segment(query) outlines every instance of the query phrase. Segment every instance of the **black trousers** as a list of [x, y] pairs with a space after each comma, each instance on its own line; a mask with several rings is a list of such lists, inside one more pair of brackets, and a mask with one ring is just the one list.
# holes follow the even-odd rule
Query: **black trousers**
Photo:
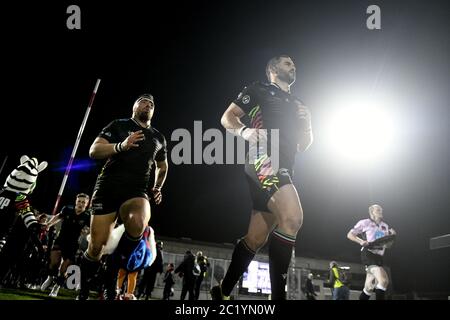
[[202, 282], [205, 276], [201, 275], [199, 276], [198, 276], [195, 282], [195, 286], [194, 290], [195, 296], [195, 300], [198, 300], [199, 298], [200, 290]]
[[150, 296], [154, 288], [157, 272], [157, 271], [150, 267], [144, 270], [144, 272], [143, 277], [139, 285], [138, 295], [140, 296], [140, 295], [144, 294], [148, 296]]
[[196, 277], [192, 277], [186, 278], [186, 275], [183, 280], [183, 285], [180, 297], [180, 300], [185, 300], [185, 298], [188, 291], [189, 293], [189, 300], [195, 300], [194, 289]]

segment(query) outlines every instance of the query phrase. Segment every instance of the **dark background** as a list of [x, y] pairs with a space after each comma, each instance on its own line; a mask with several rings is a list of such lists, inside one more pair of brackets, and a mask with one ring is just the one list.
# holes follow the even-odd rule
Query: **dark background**
[[[220, 127], [220, 116], [246, 83], [265, 79], [264, 69], [267, 60], [279, 53], [290, 54], [297, 66], [297, 81], [291, 89], [312, 109], [315, 141], [310, 150], [297, 157], [295, 183], [298, 188], [305, 214], [304, 223], [297, 240], [297, 255], [359, 262], [358, 247], [346, 239], [346, 233], [359, 220], [367, 217], [367, 206], [375, 202], [384, 206], [386, 220], [399, 234], [397, 243], [385, 258], [392, 270], [394, 288], [399, 292], [450, 292], [450, 248], [429, 251], [429, 237], [450, 233], [449, 167], [450, 149], [448, 141], [450, 120], [449, 95], [449, 1], [352, 1], [277, 1], [272, 3], [220, 1], [149, 2], [141, 4], [130, 1], [120, 3], [79, 1], [55, 3], [38, 2], [15, 4], [2, 12], [2, 56], [1, 159], [8, 158], [0, 177], [2, 181], [18, 163], [20, 155], [27, 154], [49, 162], [49, 167], [41, 176], [32, 201], [39, 210], [51, 212], [80, 125], [97, 77], [102, 81], [77, 154], [77, 161], [65, 190], [63, 204], [72, 202], [75, 194], [81, 191], [91, 193], [100, 165], [88, 159], [88, 148], [100, 130], [113, 119], [131, 117], [131, 107], [138, 93], [149, 92], [155, 96], [156, 108], [153, 125], [165, 135], [171, 148], [170, 136], [174, 129], [185, 128], [192, 132], [195, 119], [203, 121], [203, 130]], [[152, 224], [158, 235], [216, 242], [233, 242], [246, 232], [251, 205], [242, 167], [237, 165], [171, 165], [164, 190], [163, 205], [152, 208]], [[396, 115], [397, 136], [395, 150], [374, 165], [366, 167], [340, 161], [330, 151], [324, 135], [327, 116], [338, 107], [332, 100], [339, 93], [350, 95], [368, 90], [393, 96], [392, 113]], [[371, 3], [381, 6], [382, 30], [372, 31], [366, 28], [366, 9]], [[68, 30], [66, 8], [73, 3], [81, 7], [81, 30]]]

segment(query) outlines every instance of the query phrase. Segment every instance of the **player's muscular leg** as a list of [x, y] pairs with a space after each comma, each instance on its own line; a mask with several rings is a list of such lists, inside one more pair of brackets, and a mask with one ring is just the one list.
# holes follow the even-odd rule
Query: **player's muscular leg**
[[375, 288], [376, 282], [376, 280], [373, 274], [369, 272], [367, 272], [366, 277], [364, 288], [366, 291], [367, 292], [373, 292]]
[[60, 275], [65, 275], [66, 272], [69, 265], [70, 266], [73, 262], [69, 259], [65, 259], [62, 264], [60, 270]]
[[126, 232], [133, 237], [138, 237], [142, 234], [150, 219], [150, 205], [147, 199], [138, 197], [127, 200], [120, 208], [119, 214], [124, 224]]
[[251, 249], [256, 252], [267, 242], [268, 236], [272, 231], [274, 227], [276, 221], [275, 216], [271, 213], [260, 211], [253, 210], [252, 213], [248, 230], [247, 234], [244, 238], [246, 243], [249, 247]]
[[375, 278], [378, 284], [385, 288], [387, 288], [389, 284], [389, 280], [388, 276], [386, 272], [382, 267], [377, 266], [372, 268], [371, 267], [371, 272]]
[[59, 267], [61, 263], [61, 250], [52, 250], [50, 254], [50, 264], [49, 269], [52, 270], [57, 270]]
[[296, 235], [302, 224], [303, 220], [303, 212], [298, 194], [295, 188], [292, 184], [288, 184], [281, 187], [269, 200], [268, 207], [272, 213], [276, 216], [278, 224], [277, 229], [286, 234], [296, 236]]
[[91, 227], [90, 231], [91, 235], [91, 240], [89, 243], [88, 250], [87, 252], [90, 257], [96, 260], [100, 260], [102, 253], [103, 248], [106, 244], [111, 232], [114, 228], [116, 217], [116, 212], [114, 212], [104, 215], [93, 215], [91, 219]]

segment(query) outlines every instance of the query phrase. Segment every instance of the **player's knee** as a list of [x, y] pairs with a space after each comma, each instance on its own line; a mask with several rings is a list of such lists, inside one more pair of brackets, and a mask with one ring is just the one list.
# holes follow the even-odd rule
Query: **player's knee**
[[101, 249], [93, 248], [89, 250], [88, 251], [88, 255], [92, 258], [96, 260], [99, 260], [101, 257], [102, 250]]
[[267, 240], [267, 236], [263, 237], [263, 236], [254, 235], [250, 234], [247, 234], [244, 239], [246, 241], [245, 242], [250, 249], [256, 252], [257, 251], [262, 247], [263, 247]]
[[104, 244], [100, 243], [95, 243], [91, 241], [89, 244], [88, 249], [88, 255], [93, 258], [100, 258]]
[[384, 278], [380, 279], [379, 284], [381, 286], [384, 288], [387, 288], [389, 284], [389, 279], [386, 277], [382, 277]]
[[364, 288], [364, 290], [366, 294], [368, 293], [372, 294], [370, 293], [373, 293], [374, 289], [374, 286], [372, 285], [365, 285]]
[[290, 215], [279, 220], [279, 227], [287, 233], [290, 234], [295, 235], [301, 227], [303, 222], [303, 218], [302, 215]]
[[148, 222], [140, 215], [132, 215], [125, 225], [125, 229], [127, 233], [133, 237], [139, 237], [143, 232]]

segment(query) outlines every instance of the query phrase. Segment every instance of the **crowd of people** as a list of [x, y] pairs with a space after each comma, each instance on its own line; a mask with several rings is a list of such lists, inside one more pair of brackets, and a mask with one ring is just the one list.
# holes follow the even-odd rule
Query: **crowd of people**
[[[22, 220], [17, 220], [8, 237], [8, 246], [5, 241], [1, 241], [0, 254], [8, 254], [8, 252], [22, 252], [19, 256], [13, 255], [3, 256], [2, 259], [10, 260], [9, 266], [0, 276], [0, 284], [2, 288], [14, 288], [39, 290], [43, 292], [48, 292], [50, 297], [57, 297], [60, 289], [66, 287], [67, 270], [70, 265], [80, 266], [84, 253], [88, 246], [88, 236], [90, 232], [90, 212], [88, 208], [89, 198], [87, 194], [81, 193], [76, 196], [75, 206], [68, 205], [63, 207], [59, 214], [52, 216], [34, 210], [39, 227], [38, 237], [43, 247], [37, 248], [35, 242], [31, 240], [30, 236]], [[167, 300], [179, 298], [183, 301], [188, 291], [190, 300], [198, 300], [200, 295], [200, 288], [209, 266], [208, 258], [200, 251], [194, 256], [188, 249], [184, 259], [176, 269], [173, 262], [164, 262], [163, 241], [157, 241], [156, 246], [157, 255], [154, 261], [150, 266], [131, 273], [124, 269], [119, 269], [116, 291], [116, 299], [129, 300], [145, 300], [161, 298]], [[99, 297], [104, 298], [102, 279], [106, 274], [106, 256], [96, 276], [97, 283], [93, 286]], [[162, 296], [151, 296], [159, 273], [165, 285]], [[173, 286], [177, 280], [175, 275], [182, 279], [183, 289], [180, 297], [174, 297]]]

